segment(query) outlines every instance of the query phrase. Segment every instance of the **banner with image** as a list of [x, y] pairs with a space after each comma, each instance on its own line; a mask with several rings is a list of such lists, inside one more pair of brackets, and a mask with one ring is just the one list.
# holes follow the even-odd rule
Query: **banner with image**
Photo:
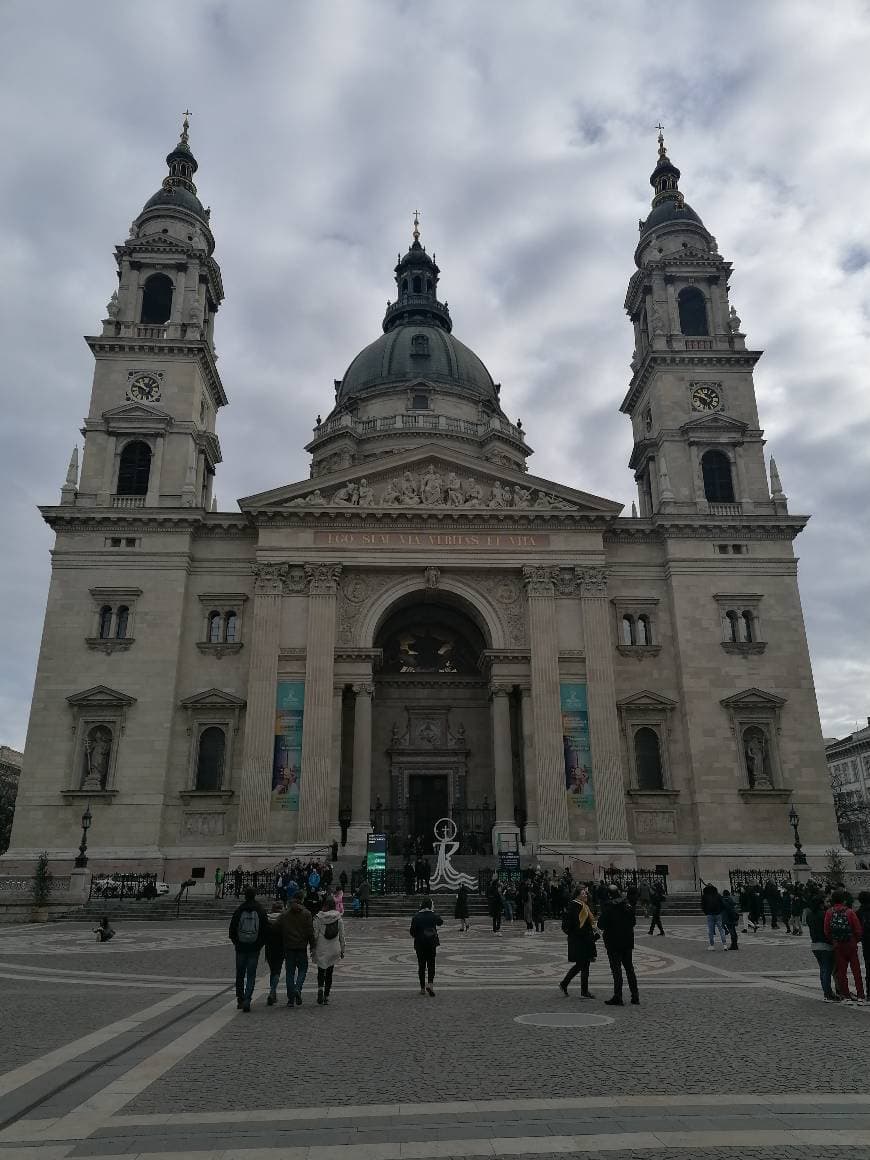
[[304, 709], [304, 681], [278, 680], [277, 686], [272, 787], [272, 806], [298, 812], [301, 777], [303, 723]]
[[588, 718], [587, 689], [585, 683], [560, 683], [560, 698], [565, 768], [565, 782], [569, 808], [587, 811], [593, 810], [595, 806]]

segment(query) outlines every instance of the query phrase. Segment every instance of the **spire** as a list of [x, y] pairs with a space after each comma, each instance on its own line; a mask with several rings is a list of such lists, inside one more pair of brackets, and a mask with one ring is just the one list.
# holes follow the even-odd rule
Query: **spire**
[[70, 505], [75, 504], [77, 494], [79, 470], [78, 447], [74, 446], [69, 462], [65, 481], [61, 489], [61, 499], [60, 501], [62, 505]]
[[660, 502], [668, 502], [674, 500], [674, 494], [671, 487], [664, 450], [662, 447], [659, 451]]
[[169, 168], [169, 175], [164, 179], [163, 188], [168, 189], [180, 187], [195, 195], [197, 191], [192, 178], [198, 167], [197, 163], [190, 149], [189, 140], [189, 119], [190, 113], [187, 109], [183, 116], [182, 127], [178, 143], [175, 147], [167, 156], [166, 161]]
[[420, 211], [415, 209], [413, 217], [412, 242], [404, 257], [400, 256], [394, 270], [398, 296], [395, 302], [388, 302], [383, 324], [385, 332], [402, 323], [437, 326], [450, 332], [452, 324], [446, 304], [438, 301], [437, 288], [440, 271], [434, 260], [420, 243]]
[[774, 458], [771, 455], [770, 462], [770, 472], [771, 494], [774, 499], [781, 499], [785, 498], [777, 466]]
[[670, 160], [667, 153], [663, 133], [663, 127], [660, 122], [656, 127], [659, 131], [658, 136], [658, 157], [656, 166], [650, 177], [650, 182], [655, 191], [652, 203], [653, 208], [667, 200], [672, 200], [681, 206], [683, 202], [683, 196], [678, 187], [680, 171]]

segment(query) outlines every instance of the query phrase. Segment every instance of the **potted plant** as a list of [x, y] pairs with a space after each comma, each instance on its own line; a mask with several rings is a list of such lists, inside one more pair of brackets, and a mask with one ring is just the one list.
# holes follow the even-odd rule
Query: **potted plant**
[[47, 852], [43, 851], [37, 860], [33, 878], [32, 891], [33, 904], [32, 915], [32, 920], [36, 922], [47, 922], [48, 914], [47, 906], [52, 890], [52, 875], [49, 870]]

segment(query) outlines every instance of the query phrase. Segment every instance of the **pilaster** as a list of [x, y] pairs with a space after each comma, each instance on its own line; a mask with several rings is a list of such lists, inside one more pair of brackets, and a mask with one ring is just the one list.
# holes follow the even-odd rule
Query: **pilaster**
[[354, 706], [353, 769], [352, 784], [352, 816], [347, 845], [352, 852], [361, 852], [365, 847], [366, 836], [371, 830], [372, 704], [374, 689], [370, 682], [353, 684]]

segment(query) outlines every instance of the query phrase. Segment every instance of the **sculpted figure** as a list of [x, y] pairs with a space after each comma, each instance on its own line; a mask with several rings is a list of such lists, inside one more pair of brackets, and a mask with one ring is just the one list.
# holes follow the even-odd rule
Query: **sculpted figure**
[[733, 334], [740, 334], [741, 320], [736, 310], [736, 307], [732, 305], [730, 309], [729, 326]]
[[446, 479], [447, 501], [448, 505], [453, 506], [461, 506], [464, 501], [464, 495], [461, 483], [459, 477], [453, 472], [449, 472]]
[[417, 484], [410, 471], [406, 470], [403, 474], [401, 485], [401, 504], [409, 506], [419, 505], [421, 501], [418, 492]]
[[550, 499], [545, 493], [538, 491], [534, 506], [537, 509], [549, 509], [552, 505]]
[[358, 492], [358, 497], [357, 502], [362, 506], [372, 506], [375, 501], [374, 491], [368, 484], [366, 479], [362, 478], [359, 483]]
[[106, 308], [108, 318], [114, 320], [118, 318], [119, 310], [119, 303], [117, 291], [114, 291]]
[[318, 488], [307, 497], [307, 503], [312, 506], [317, 505], [325, 505], [327, 501]]
[[389, 480], [385, 486], [381, 500], [381, 506], [398, 505], [401, 501], [401, 495], [395, 481]]
[[518, 507], [527, 507], [531, 506], [531, 492], [527, 489], [523, 488], [516, 484], [513, 489], [513, 495], [514, 505]]
[[421, 485], [421, 495], [423, 504], [430, 506], [435, 506], [443, 503], [442, 482], [440, 474], [435, 470], [434, 465], [429, 465], [422, 478]]
[[491, 508], [502, 508], [510, 506], [511, 498], [511, 494], [497, 479], [492, 488], [492, 496], [488, 506]]
[[354, 505], [358, 503], [359, 495], [359, 491], [357, 485], [352, 482], [348, 482], [336, 491], [332, 498], [332, 503], [340, 505]]
[[464, 492], [465, 490], [465, 501], [464, 506], [469, 506], [480, 507], [484, 506], [483, 494], [483, 490], [480, 484], [473, 479], [470, 478], [465, 481]]

